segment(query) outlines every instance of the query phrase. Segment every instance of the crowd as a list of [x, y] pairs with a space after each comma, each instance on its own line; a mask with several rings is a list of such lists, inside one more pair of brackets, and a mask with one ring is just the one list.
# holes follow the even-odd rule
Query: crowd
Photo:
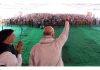
[[24, 25], [33, 26], [37, 27], [50, 25], [53, 26], [64, 26], [64, 18], [66, 15], [70, 17], [69, 18], [70, 25], [95, 25], [96, 23], [96, 19], [94, 17], [84, 16], [86, 15], [72, 14], [55, 14], [41, 13], [33, 13], [35, 14], [30, 14], [18, 17], [19, 16], [12, 18], [6, 19], [5, 23], [8, 25], [10, 24], [11, 25]]

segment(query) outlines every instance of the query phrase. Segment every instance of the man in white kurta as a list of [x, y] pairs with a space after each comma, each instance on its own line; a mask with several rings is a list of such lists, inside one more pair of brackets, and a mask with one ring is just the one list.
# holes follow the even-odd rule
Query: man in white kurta
[[0, 32], [0, 66], [21, 66], [22, 62], [21, 49], [22, 51], [22, 43], [23, 42], [19, 41], [16, 47], [16, 50], [13, 45], [14, 44], [12, 44], [15, 38], [14, 34], [12, 29], [5, 29], [1, 31]]
[[44, 30], [44, 35], [40, 42], [33, 46], [33, 47], [30, 53], [30, 61], [29, 65], [32, 66], [63, 66], [62, 55], [61, 56], [62, 52], [62, 48], [66, 41], [68, 37], [69, 29], [69, 22], [67, 17], [65, 21], [65, 26], [62, 32], [59, 36], [58, 38], [54, 39], [53, 35], [54, 37], [54, 31], [52, 27], [50, 26], [45, 27]]

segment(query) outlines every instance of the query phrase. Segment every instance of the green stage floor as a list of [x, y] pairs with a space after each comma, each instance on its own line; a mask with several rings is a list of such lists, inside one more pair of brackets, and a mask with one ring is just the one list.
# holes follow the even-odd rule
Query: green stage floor
[[[70, 27], [69, 37], [66, 43], [63, 48], [62, 55], [62, 56], [64, 63], [65, 66], [100, 66], [100, 27], [87, 27], [85, 26], [81, 27], [83, 26], [79, 27], [78, 26], [76, 27]], [[22, 55], [23, 61], [22, 65], [25, 66], [27, 66], [29, 62], [29, 57], [30, 51], [33, 45], [35, 45], [42, 37], [42, 32], [43, 30], [39, 28], [30, 27], [26, 26], [23, 26], [22, 29], [22, 36], [21, 36], [24, 46], [23, 44]], [[10, 28], [11, 28], [16, 31], [14, 32], [16, 36], [16, 38], [14, 42], [14, 45], [16, 45], [16, 44], [20, 38], [21, 29], [20, 26], [4, 26], [3, 29]], [[55, 27], [55, 37], [58, 37], [61, 32], [63, 28], [64, 27]], [[1, 27], [0, 27], [1, 30], [3, 28]]]

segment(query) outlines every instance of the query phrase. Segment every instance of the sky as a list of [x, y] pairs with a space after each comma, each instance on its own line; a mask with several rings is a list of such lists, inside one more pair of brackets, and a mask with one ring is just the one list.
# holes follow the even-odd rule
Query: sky
[[0, 0], [0, 18], [7, 18], [20, 15], [20, 12], [23, 14], [21, 14], [23, 17], [23, 15], [31, 13], [53, 13], [53, 14], [58, 13], [62, 13], [77, 14], [82, 14], [86, 15], [88, 11], [89, 12], [93, 12], [91, 13], [95, 14], [95, 17], [99, 17], [100, 19], [100, 0]]

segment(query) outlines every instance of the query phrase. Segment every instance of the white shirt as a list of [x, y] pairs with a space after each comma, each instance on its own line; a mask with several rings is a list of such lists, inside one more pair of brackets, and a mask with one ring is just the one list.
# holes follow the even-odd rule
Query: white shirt
[[0, 54], [0, 65], [11, 66], [21, 66], [22, 62], [22, 59], [21, 54], [18, 54], [17, 58], [15, 55], [8, 51], [5, 51], [7, 52], [2, 52], [4, 53]]

